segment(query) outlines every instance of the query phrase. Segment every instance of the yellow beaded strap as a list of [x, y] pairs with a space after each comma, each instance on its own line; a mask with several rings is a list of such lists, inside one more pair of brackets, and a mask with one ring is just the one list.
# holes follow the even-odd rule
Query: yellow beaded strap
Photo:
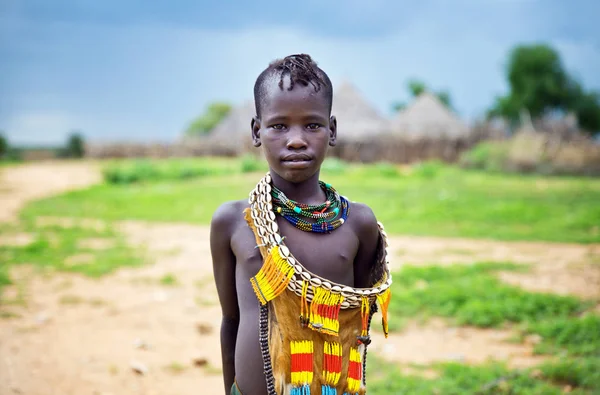
[[274, 246], [266, 257], [263, 265], [257, 274], [250, 280], [254, 291], [261, 304], [264, 305], [278, 296], [286, 289], [294, 273], [293, 268], [280, 254], [279, 246]]

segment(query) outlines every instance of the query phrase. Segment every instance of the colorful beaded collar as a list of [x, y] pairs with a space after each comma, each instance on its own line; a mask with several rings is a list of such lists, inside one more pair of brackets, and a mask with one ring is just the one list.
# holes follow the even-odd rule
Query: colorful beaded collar
[[341, 304], [342, 309], [361, 307], [362, 299], [366, 297], [373, 302], [379, 296], [383, 295], [390, 287], [392, 283], [392, 277], [390, 273], [387, 235], [382, 224], [378, 222], [379, 229], [385, 246], [385, 268], [383, 277], [373, 288], [355, 288], [332, 282], [309, 271], [296, 259], [285, 244], [279, 233], [279, 229], [273, 209], [271, 191], [271, 177], [268, 172], [249, 194], [250, 214], [262, 244], [270, 254], [274, 248], [278, 250], [278, 254], [291, 268], [289, 281], [286, 287], [300, 297], [303, 293], [303, 284], [307, 281], [310, 285], [306, 297], [310, 303], [314, 297], [314, 288], [322, 288], [335, 294], [340, 294], [345, 298]]

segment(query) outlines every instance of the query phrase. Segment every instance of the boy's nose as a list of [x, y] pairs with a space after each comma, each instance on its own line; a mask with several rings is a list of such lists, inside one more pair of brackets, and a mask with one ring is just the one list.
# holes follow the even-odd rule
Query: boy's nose
[[302, 131], [297, 129], [298, 128], [294, 128], [289, 131], [288, 135], [287, 148], [296, 150], [306, 148], [307, 144]]

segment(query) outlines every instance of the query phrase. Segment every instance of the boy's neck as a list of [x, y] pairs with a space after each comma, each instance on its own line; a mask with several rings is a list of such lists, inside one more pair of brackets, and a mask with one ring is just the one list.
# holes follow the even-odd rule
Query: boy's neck
[[312, 205], [323, 203], [327, 197], [319, 184], [319, 172], [303, 182], [297, 183], [293, 183], [286, 180], [271, 170], [272, 183], [286, 195], [288, 199], [301, 203]]

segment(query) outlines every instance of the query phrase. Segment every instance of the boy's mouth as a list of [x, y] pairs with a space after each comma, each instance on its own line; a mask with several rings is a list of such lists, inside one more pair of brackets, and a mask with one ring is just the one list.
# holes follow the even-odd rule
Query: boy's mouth
[[296, 168], [300, 168], [308, 166], [312, 160], [310, 156], [303, 154], [296, 154], [292, 155], [289, 155], [282, 158], [281, 163], [289, 167]]

